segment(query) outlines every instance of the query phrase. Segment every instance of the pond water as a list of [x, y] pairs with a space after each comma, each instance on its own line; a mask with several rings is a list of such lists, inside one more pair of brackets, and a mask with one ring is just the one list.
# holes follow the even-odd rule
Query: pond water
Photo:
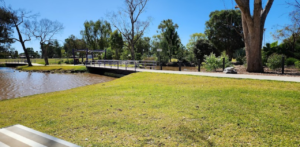
[[4, 67], [0, 67], [0, 100], [9, 99], [26, 96], [36, 94], [51, 92], [64, 90], [82, 86], [95, 84], [98, 83], [106, 82], [116, 79], [114, 78], [95, 74], [83, 73], [69, 74], [53, 73], [55, 74], [48, 73], [26, 72], [21, 72], [12, 68]]

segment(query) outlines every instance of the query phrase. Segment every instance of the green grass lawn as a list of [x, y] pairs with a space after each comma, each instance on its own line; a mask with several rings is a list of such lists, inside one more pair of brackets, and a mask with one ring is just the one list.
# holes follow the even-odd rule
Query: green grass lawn
[[19, 66], [18, 65], [17, 70], [30, 71], [87, 71], [86, 67], [84, 66], [30, 66], [32, 67], [28, 66]]
[[34, 129], [83, 146], [145, 146], [224, 146], [300, 146], [300, 83], [235, 79], [152, 73], [136, 73], [113, 81], [57, 92], [35, 95], [17, 99], [0, 101], [0, 128], [16, 124], [21, 124]]

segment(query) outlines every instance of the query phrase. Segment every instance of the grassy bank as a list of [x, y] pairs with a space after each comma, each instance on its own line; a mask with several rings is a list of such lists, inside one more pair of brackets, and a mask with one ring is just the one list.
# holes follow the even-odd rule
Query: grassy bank
[[64, 91], [30, 96], [18, 99], [0, 101], [0, 128], [16, 124], [21, 124], [29, 127], [83, 146], [163, 146], [236, 146], [298, 146], [300, 142], [300, 97], [300, 83], [294, 83], [270, 81], [248, 80], [179, 75], [148, 73], [136, 73], [113, 81]]
[[0, 67], [6, 67], [6, 65], [5, 64], [1, 64], [0, 62]]
[[56, 72], [66, 72], [70, 71], [75, 72], [83, 72], [87, 71], [86, 67], [84, 66], [30, 66], [32, 67], [28, 66], [20, 66], [16, 68], [17, 70], [28, 71], [39, 71], [44, 72], [42, 71], [53, 72], [51, 71]]

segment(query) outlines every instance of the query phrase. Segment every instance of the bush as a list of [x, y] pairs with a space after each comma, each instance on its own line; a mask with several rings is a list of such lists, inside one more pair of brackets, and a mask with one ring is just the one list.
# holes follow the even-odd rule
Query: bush
[[203, 56], [205, 57], [205, 67], [207, 71], [216, 71], [217, 68], [219, 68], [221, 64], [219, 63], [221, 63], [219, 59], [219, 58], [216, 57], [214, 53], [211, 53], [208, 57], [207, 55]]
[[246, 56], [245, 49], [243, 48], [236, 50], [234, 54], [233, 55], [234, 58], [236, 59], [237, 63], [242, 64], [244, 64], [246, 60], [245, 59]]
[[229, 60], [228, 54], [227, 56], [225, 51], [224, 50], [221, 54], [221, 57], [218, 58], [220, 58], [219, 61], [220, 59], [220, 64], [221, 64], [219, 68], [222, 68], [223, 66], [223, 58], [225, 58], [225, 68], [228, 67], [232, 66], [232, 64]]
[[61, 64], [65, 62], [63, 60], [59, 60], [58, 63], [59, 64]]
[[270, 56], [269, 57], [266, 64], [268, 68], [271, 68], [269, 69], [274, 70], [281, 67], [282, 63], [282, 55], [279, 55], [275, 53]]
[[67, 64], [74, 64], [74, 61], [72, 60], [67, 59], [64, 63]]
[[297, 61], [294, 63], [296, 68], [300, 69], [300, 61]]
[[288, 58], [287, 58], [285, 62], [285, 65], [290, 66], [291, 65], [295, 65], [295, 62], [298, 61], [296, 58], [290, 58], [292, 57]]
[[214, 53], [211, 53], [208, 57], [207, 55], [203, 56], [205, 57], [205, 63], [204, 67], [205, 67], [207, 71], [216, 71], [217, 68], [222, 68], [223, 66], [223, 58], [225, 58], [225, 67], [230, 67], [232, 65], [230, 61], [229, 60], [228, 54], [227, 56], [225, 52], [222, 52], [222, 55], [220, 57], [216, 57]]

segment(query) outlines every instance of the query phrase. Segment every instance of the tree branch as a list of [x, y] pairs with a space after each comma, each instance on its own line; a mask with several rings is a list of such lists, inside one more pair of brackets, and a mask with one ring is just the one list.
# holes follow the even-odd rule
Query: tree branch
[[268, 1], [265, 8], [262, 13], [261, 16], [261, 20], [264, 21], [265, 21], [268, 14], [274, 1], [275, 0], [268, 0]]

